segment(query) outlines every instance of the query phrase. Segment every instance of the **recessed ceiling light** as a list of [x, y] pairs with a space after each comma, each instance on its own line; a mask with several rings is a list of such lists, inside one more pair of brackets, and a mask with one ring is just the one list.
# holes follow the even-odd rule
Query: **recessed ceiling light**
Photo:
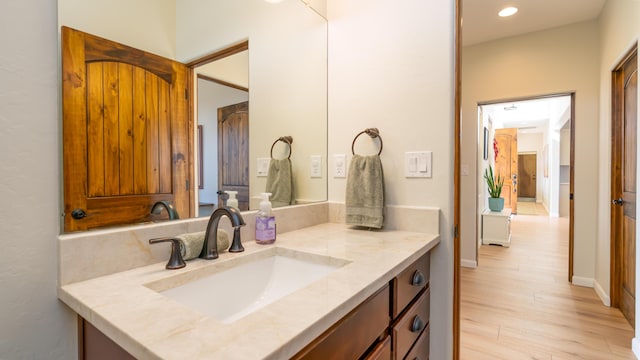
[[497, 14], [501, 17], [506, 17], [511, 16], [517, 13], [518, 11], [518, 9], [514, 7], [507, 7], [503, 9]]

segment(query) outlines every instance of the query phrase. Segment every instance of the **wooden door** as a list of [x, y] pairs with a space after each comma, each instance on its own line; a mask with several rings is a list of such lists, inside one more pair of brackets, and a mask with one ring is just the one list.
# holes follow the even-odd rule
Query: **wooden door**
[[[219, 178], [218, 189], [221, 191], [231, 190], [238, 191], [237, 196], [240, 210], [244, 211], [249, 209], [249, 114], [248, 101], [236, 104], [227, 106], [218, 109], [218, 168]], [[219, 196], [219, 204], [222, 204], [222, 200]]]
[[519, 154], [518, 157], [518, 197], [523, 198], [536, 198], [536, 189], [537, 167], [537, 154]]
[[505, 207], [511, 208], [513, 214], [517, 214], [517, 206], [518, 188], [517, 184], [518, 164], [517, 141], [517, 129], [513, 128], [506, 128], [495, 130], [495, 138], [497, 142], [498, 155], [495, 161], [496, 174], [500, 174], [505, 180], [501, 195], [505, 203]]
[[620, 65], [613, 73], [612, 140], [612, 193], [613, 197], [611, 206], [612, 222], [612, 304], [620, 309], [631, 325], [635, 327], [635, 300], [636, 208], [636, 193], [637, 105], [637, 49], [635, 49]]
[[[186, 95], [189, 70], [182, 64], [133, 48], [69, 28], [62, 28], [63, 144], [65, 232], [119, 224], [149, 221], [151, 207], [158, 199], [171, 201], [181, 217], [189, 217], [191, 213], [189, 191], [189, 143], [190, 125]], [[80, 208], [85, 215], [79, 213]]]

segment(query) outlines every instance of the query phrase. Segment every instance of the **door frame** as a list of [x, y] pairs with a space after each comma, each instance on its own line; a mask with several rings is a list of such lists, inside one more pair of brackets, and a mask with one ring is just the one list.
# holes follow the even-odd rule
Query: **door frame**
[[[574, 188], [575, 146], [575, 106], [576, 102], [575, 97], [575, 92], [561, 92], [542, 95], [526, 97], [517, 97], [502, 99], [488, 101], [478, 102], [477, 107], [496, 104], [545, 99], [557, 97], [570, 96], [570, 102], [571, 119], [570, 126], [570, 176], [569, 193], [570, 198], [569, 205], [569, 242], [568, 265], [568, 281], [572, 282], [573, 275], [574, 253]], [[483, 155], [476, 155], [476, 162], [481, 163], [480, 157]], [[476, 242], [480, 241], [479, 237], [479, 233], [476, 233]], [[476, 207], [476, 216], [480, 216], [479, 211]], [[460, 151], [460, 147], [456, 147], [456, 154]], [[478, 188], [476, 192], [482, 191], [482, 188]], [[479, 125], [475, 125], [479, 127], [476, 131], [480, 132]], [[481, 186], [479, 181], [477, 181], [478, 187]], [[476, 261], [479, 261], [476, 252]], [[480, 173], [476, 176], [482, 176]]]
[[[638, 52], [638, 44], [636, 43], [625, 55], [614, 68], [611, 73], [611, 167], [610, 171], [611, 181], [611, 191], [610, 195], [612, 199], [618, 197], [618, 194], [622, 194], [621, 176], [621, 168], [617, 168], [615, 164], [622, 161], [619, 157], [622, 145], [624, 146], [621, 136], [622, 129], [617, 122], [621, 122], [624, 117], [624, 107], [620, 97], [625, 95], [623, 90], [620, 94], [620, 85], [624, 86], [624, 79], [621, 71], [628, 60]], [[610, 295], [611, 307], [619, 308], [622, 300], [620, 296], [621, 284], [621, 273], [618, 246], [621, 241], [621, 231], [620, 230], [624, 214], [620, 211], [613, 211], [615, 205], [610, 205]]]
[[[197, 80], [194, 76], [196, 68], [241, 52], [249, 49], [249, 40], [243, 41], [229, 46], [221, 50], [206, 54], [185, 64], [189, 70], [187, 87], [189, 96], [189, 121], [193, 129], [197, 129], [197, 121], [196, 117], [197, 101]], [[190, 175], [192, 179], [195, 179], [194, 174], [194, 166], [200, 159], [196, 159], [197, 153], [194, 149], [193, 142], [196, 135], [194, 130], [189, 135], [190, 148], [188, 157], [191, 171]], [[197, 186], [191, 186], [189, 195], [192, 200], [192, 217], [196, 216], [199, 201], [198, 196], [198, 191], [194, 191]], [[238, 88], [229, 83], [225, 83], [219, 80], [204, 76], [198, 76], [209, 81], [220, 83], [223, 85]]]

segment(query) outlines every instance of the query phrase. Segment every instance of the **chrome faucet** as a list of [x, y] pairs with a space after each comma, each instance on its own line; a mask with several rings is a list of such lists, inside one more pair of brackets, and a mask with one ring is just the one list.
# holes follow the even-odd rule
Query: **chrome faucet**
[[150, 212], [151, 214], [158, 215], [162, 212], [162, 208], [165, 208], [169, 216], [169, 220], [174, 220], [179, 219], [179, 215], [177, 211], [172, 204], [167, 201], [163, 200], [162, 201], [158, 201], [155, 203], [153, 205]]
[[220, 219], [224, 214], [229, 218], [234, 229], [234, 231], [232, 243], [228, 251], [231, 252], [242, 252], [244, 249], [241, 243], [240, 232], [240, 228], [245, 225], [246, 225], [239, 210], [231, 207], [220, 207], [213, 212], [210, 218], [206, 229], [204, 243], [199, 258], [210, 260], [218, 258], [217, 243], [217, 231]]

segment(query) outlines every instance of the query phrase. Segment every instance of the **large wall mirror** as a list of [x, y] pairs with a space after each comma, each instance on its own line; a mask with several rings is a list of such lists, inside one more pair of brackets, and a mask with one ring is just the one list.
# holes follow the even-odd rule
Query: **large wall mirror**
[[[220, 148], [219, 116], [225, 108], [246, 105], [248, 113], [246, 135], [236, 149], [248, 152], [247, 161], [232, 163], [247, 175], [247, 208], [255, 209], [268, 178], [258, 171], [258, 164], [268, 163], [271, 157], [280, 159], [288, 156], [290, 150], [293, 178], [293, 204], [323, 201], [327, 199], [327, 24], [325, 17], [326, 5], [323, 0], [284, 0], [279, 2], [258, 0], [221, 0], [209, 1], [187, 0], [58, 0], [59, 25], [73, 28], [187, 64], [192, 64], [208, 55], [245, 44], [246, 49], [207, 64], [193, 65], [194, 115], [194, 188], [192, 202], [195, 213], [205, 217], [210, 211], [207, 206], [217, 207], [220, 202]], [[320, 174], [312, 173], [312, 160], [320, 157]], [[272, 149], [275, 140], [288, 135], [293, 139], [291, 146], [279, 141]]]

